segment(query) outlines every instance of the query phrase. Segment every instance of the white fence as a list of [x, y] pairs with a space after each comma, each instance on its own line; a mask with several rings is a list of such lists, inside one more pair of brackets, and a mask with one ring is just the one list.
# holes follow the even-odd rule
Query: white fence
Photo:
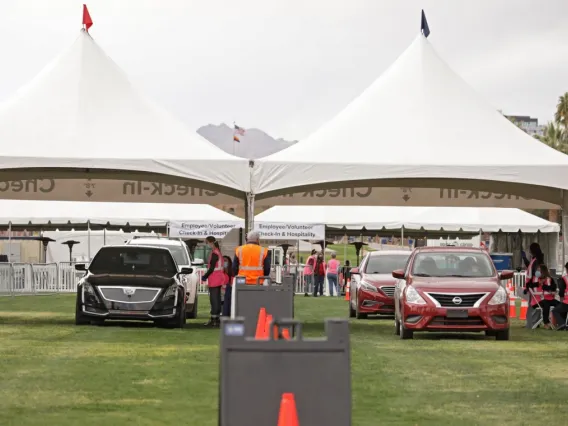
[[[53, 293], [72, 293], [76, 291], [77, 283], [85, 273], [74, 269], [74, 263], [67, 262], [40, 264], [18, 263], [0, 263], [0, 295], [48, 294]], [[312, 278], [307, 288], [303, 273], [303, 265], [298, 265], [295, 277], [295, 293], [300, 294], [313, 292], [314, 284]], [[513, 281], [517, 297], [521, 297], [525, 280], [525, 272], [515, 273]], [[198, 293], [207, 293], [207, 283], [201, 281], [201, 276], [205, 273], [206, 269], [198, 269]], [[275, 266], [273, 276], [278, 283], [283, 273], [287, 275], [287, 267]], [[327, 278], [324, 283], [324, 294], [329, 295]], [[344, 282], [339, 282], [342, 287]]]

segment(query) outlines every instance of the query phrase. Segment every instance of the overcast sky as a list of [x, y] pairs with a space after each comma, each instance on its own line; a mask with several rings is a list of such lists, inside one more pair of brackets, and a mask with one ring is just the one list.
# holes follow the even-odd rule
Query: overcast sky
[[[412, 42], [420, 30], [420, 9], [425, 8], [431, 30], [430, 41], [443, 59], [494, 106], [508, 114], [532, 115], [544, 123], [552, 118], [559, 94], [568, 92], [568, 0], [201, 0], [95, 0], [88, 4], [94, 24], [89, 32], [99, 44], [124, 70], [136, 86], [195, 129], [204, 124], [236, 121], [240, 126], [261, 128], [275, 137], [301, 140], [334, 116], [376, 79]], [[0, 4], [0, 36], [3, 63], [0, 69], [0, 100], [4, 100], [36, 74], [61, 51], [73, 43], [81, 26], [82, 0], [2, 0]]]

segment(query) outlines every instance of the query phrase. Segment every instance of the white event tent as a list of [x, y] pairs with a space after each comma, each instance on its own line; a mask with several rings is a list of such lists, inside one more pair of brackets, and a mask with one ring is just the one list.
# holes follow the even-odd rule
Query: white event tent
[[443, 231], [460, 231], [473, 233], [484, 232], [493, 232], [556, 233], [560, 231], [560, 226], [519, 209], [513, 208], [423, 207], [344, 206], [275, 206], [257, 215], [254, 221], [261, 222], [302, 223], [322, 223], [331, 228], [351, 230], [379, 230], [383, 229], [392, 230], [399, 230], [403, 228], [410, 230]]
[[568, 157], [536, 140], [518, 128], [485, 101], [440, 58], [426, 37], [421, 33], [394, 64], [363, 93], [334, 118], [310, 136], [287, 149], [255, 161], [252, 186], [256, 205], [349, 205], [468, 206], [539, 208], [568, 207]]
[[171, 221], [180, 221], [198, 223], [234, 223], [235, 227], [244, 227], [243, 219], [209, 205], [202, 205], [194, 204], [190, 205], [178, 204], [150, 203], [85, 202], [49, 201], [15, 200], [0, 200], [0, 227], [17, 227], [21, 228], [30, 227], [48, 229], [65, 228], [110, 227], [142, 227], [165, 228]]
[[0, 107], [0, 197], [9, 199], [191, 203], [210, 204], [244, 201], [250, 185], [250, 168], [248, 160], [230, 155], [187, 128], [183, 123], [143, 96], [132, 86], [124, 72], [110, 59], [85, 30], [81, 30], [78, 39], [25, 87]]

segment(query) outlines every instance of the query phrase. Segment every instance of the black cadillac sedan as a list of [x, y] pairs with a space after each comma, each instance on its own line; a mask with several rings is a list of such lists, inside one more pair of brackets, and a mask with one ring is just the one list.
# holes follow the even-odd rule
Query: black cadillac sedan
[[85, 271], [85, 276], [78, 282], [76, 301], [75, 325], [85, 325], [95, 321], [99, 323], [105, 320], [133, 320], [154, 321], [157, 325], [176, 328], [183, 328], [186, 319], [185, 310], [186, 303], [185, 296], [186, 292], [179, 278], [179, 274], [191, 274], [191, 268], [184, 268], [180, 272], [168, 248], [128, 245], [107, 246], [100, 249], [88, 267], [84, 264], [78, 264], [74, 267], [80, 271]]

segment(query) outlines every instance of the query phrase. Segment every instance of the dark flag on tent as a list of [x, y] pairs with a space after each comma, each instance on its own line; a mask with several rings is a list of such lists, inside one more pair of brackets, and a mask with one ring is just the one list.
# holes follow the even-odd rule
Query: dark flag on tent
[[422, 10], [421, 23], [421, 30], [423, 34], [426, 38], [429, 36], [430, 32], [427, 20], [425, 14], [424, 10]]
[[233, 140], [237, 142], [240, 142], [239, 136], [241, 136], [245, 134], [245, 129], [238, 126], [234, 123], [234, 133]]

